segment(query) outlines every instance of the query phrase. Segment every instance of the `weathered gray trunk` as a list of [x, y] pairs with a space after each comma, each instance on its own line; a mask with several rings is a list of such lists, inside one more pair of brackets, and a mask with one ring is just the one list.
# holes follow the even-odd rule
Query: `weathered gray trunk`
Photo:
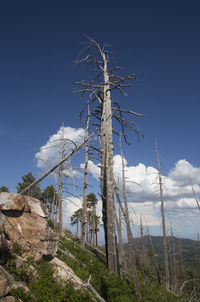
[[160, 195], [161, 209], [162, 221], [163, 239], [164, 257], [165, 275], [165, 281], [166, 289], [169, 290], [170, 286], [169, 266], [168, 261], [168, 255], [167, 242], [166, 229], [165, 218], [164, 203], [163, 192], [162, 183], [162, 179], [160, 169], [160, 163], [158, 149], [156, 143], [156, 151], [157, 159], [158, 171], [159, 183]]
[[171, 229], [171, 245], [172, 261], [172, 288], [174, 293], [176, 293], [177, 287], [177, 268], [176, 261], [175, 250], [175, 246], [173, 233], [172, 226]]
[[119, 241], [118, 246], [119, 244], [118, 253], [119, 263], [121, 266], [123, 262], [125, 273], [128, 273], [128, 269], [126, 257], [123, 245], [122, 237], [121, 226], [121, 211], [119, 206], [119, 220], [116, 214], [116, 223], [118, 235], [118, 239]]
[[118, 248], [118, 252], [119, 264], [122, 265], [123, 257], [122, 259], [123, 247], [122, 237], [121, 224], [121, 211], [119, 206], [118, 213], [118, 218], [116, 214], [116, 223], [118, 235], [119, 240], [118, 238], [119, 244], [118, 242], [119, 247]]
[[147, 266], [147, 258], [145, 246], [144, 241], [143, 229], [142, 220], [141, 216], [140, 215], [140, 230], [141, 246], [141, 257], [142, 263], [143, 263], [146, 268]]
[[87, 214], [86, 228], [86, 242], [90, 241], [89, 240], [89, 235], [88, 237], [89, 233], [89, 214], [87, 211], [86, 216]]
[[[87, 185], [88, 167], [88, 140], [85, 146], [85, 160], [84, 175], [84, 179], [83, 196], [83, 200], [82, 209], [83, 207], [82, 216], [81, 233], [81, 245], [84, 249], [85, 245], [85, 235], [86, 231], [87, 215]], [[88, 113], [86, 127], [86, 139], [88, 139], [89, 127], [89, 105], [88, 108]], [[87, 239], [88, 241], [88, 238]]]
[[54, 191], [52, 205], [52, 209], [51, 218], [55, 225], [55, 215], [54, 217], [55, 211], [56, 196], [57, 177], [56, 172], [54, 175]]
[[120, 196], [119, 189], [115, 183], [115, 191], [117, 199], [125, 221], [127, 233], [128, 244], [128, 248], [130, 259], [133, 276], [136, 294], [140, 297], [141, 297], [141, 293], [140, 290], [138, 277], [137, 273], [136, 262], [136, 252], [133, 235], [131, 230], [130, 223], [129, 214], [127, 217], [127, 211], [123, 208]]
[[95, 245], [95, 237], [96, 223], [96, 218], [95, 220], [96, 212], [96, 206], [93, 206], [93, 221], [92, 226], [93, 228], [92, 229], [93, 243], [93, 248]]
[[101, 191], [103, 206], [103, 218], [104, 224], [105, 238], [107, 261], [107, 265], [110, 271], [114, 273], [118, 273], [118, 262], [116, 249], [115, 230], [114, 200], [114, 189], [113, 166], [113, 152], [112, 129], [112, 115], [110, 94], [109, 77], [107, 69], [107, 60], [104, 52], [100, 52], [104, 62], [104, 78], [103, 101], [102, 105], [101, 128], [101, 186]]
[[147, 226], [148, 235], [151, 249], [152, 253], [153, 266], [154, 268], [155, 274], [159, 283], [161, 282], [160, 277], [159, 267], [158, 266], [155, 254], [155, 252], [151, 236], [149, 232], [149, 228]]
[[[62, 177], [63, 164], [62, 163], [59, 167], [59, 193], [58, 197], [59, 201], [59, 233], [62, 234], [63, 234], [63, 226], [62, 209]], [[62, 127], [61, 142], [60, 159], [62, 162], [64, 158], [64, 145], [65, 147], [64, 138], [64, 126]]]
[[184, 263], [183, 259], [182, 252], [181, 240], [179, 240], [178, 252], [179, 256], [180, 267], [181, 273], [181, 280], [182, 282], [185, 281], [185, 272]]

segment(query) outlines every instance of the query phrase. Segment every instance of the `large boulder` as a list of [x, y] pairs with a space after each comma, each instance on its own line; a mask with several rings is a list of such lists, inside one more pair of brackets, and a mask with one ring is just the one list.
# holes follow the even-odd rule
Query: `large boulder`
[[0, 194], [0, 209], [4, 216], [4, 230], [8, 238], [12, 241], [16, 242], [21, 245], [24, 255], [33, 257], [35, 261], [39, 261], [43, 256], [43, 255], [48, 256], [52, 255], [56, 250], [57, 246], [56, 243], [58, 238], [56, 234], [49, 226], [46, 218], [48, 217], [48, 211], [46, 207], [40, 201], [28, 196], [24, 196], [20, 194], [12, 193], [4, 193], [6, 192]]
[[50, 263], [52, 266], [54, 273], [54, 277], [58, 278], [61, 282], [65, 283], [70, 281], [73, 283], [73, 287], [76, 289], [78, 289], [82, 288], [83, 284], [82, 280], [78, 277], [76, 276], [74, 272], [67, 264], [55, 257], [54, 259], [50, 261]]
[[4, 192], [0, 193], [0, 210], [5, 211], [13, 211], [18, 212], [23, 211], [38, 215], [47, 218], [48, 216], [48, 210], [44, 204], [43, 204], [38, 200], [32, 197], [28, 196], [24, 196], [20, 194], [15, 193], [11, 193]]

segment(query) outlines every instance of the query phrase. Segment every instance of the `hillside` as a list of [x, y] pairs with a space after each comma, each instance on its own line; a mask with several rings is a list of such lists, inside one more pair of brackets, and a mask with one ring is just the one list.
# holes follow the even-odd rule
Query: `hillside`
[[121, 277], [110, 273], [106, 265], [106, 259], [102, 250], [87, 245], [84, 249], [80, 247], [79, 239], [75, 238], [70, 231], [65, 230], [63, 236], [59, 236], [51, 221], [47, 222], [48, 210], [41, 202], [31, 197], [12, 193], [0, 193], [0, 240], [0, 301], [3, 302], [44, 302], [53, 301], [62, 302], [66, 301], [73, 302], [93, 302], [97, 301], [102, 302], [119, 302], [146, 301], [165, 302], [188, 301], [187, 295], [177, 296], [166, 290], [162, 281], [158, 282], [151, 267], [143, 267], [137, 263], [139, 281], [142, 298], [140, 299], [135, 293], [133, 277], [131, 271], [125, 274], [122, 267], [120, 268], [121, 272]]
[[[174, 241], [176, 254], [177, 258], [179, 258], [179, 254], [180, 246], [181, 245], [182, 252], [182, 256], [184, 261], [185, 266], [188, 268], [192, 268], [196, 270], [200, 267], [200, 260], [199, 256], [200, 252], [200, 242], [191, 239], [181, 238], [174, 237]], [[162, 263], [163, 258], [163, 237], [161, 236], [151, 236], [153, 245], [155, 251], [156, 257], [159, 263]], [[144, 239], [146, 249], [150, 249], [151, 247], [150, 242], [148, 236], [145, 236]], [[141, 250], [141, 242], [140, 238], [136, 238], [135, 240], [137, 248]], [[170, 237], [167, 238], [168, 244], [169, 254], [170, 256]]]

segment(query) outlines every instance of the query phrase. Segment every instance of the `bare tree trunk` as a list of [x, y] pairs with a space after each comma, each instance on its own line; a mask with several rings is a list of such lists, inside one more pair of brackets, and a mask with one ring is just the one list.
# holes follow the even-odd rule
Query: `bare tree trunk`
[[119, 206], [118, 213], [118, 218], [116, 214], [116, 224], [118, 233], [119, 243], [118, 254], [119, 260], [119, 264], [122, 265], [123, 260], [122, 255], [123, 251], [122, 253], [123, 245], [122, 239], [121, 224], [121, 219], [122, 221], [121, 215], [121, 211]]
[[[88, 43], [87, 47], [80, 54], [78, 60], [74, 63], [94, 63], [98, 73], [95, 79], [91, 81], [74, 82], [77, 85], [81, 87], [74, 92], [85, 93], [90, 93], [90, 103], [98, 102], [98, 106], [93, 106], [92, 115], [95, 119], [100, 120], [101, 128], [100, 140], [101, 150], [101, 193], [103, 208], [103, 218], [105, 238], [105, 244], [107, 263], [109, 270], [114, 273], [118, 273], [118, 260], [116, 246], [115, 224], [114, 203], [114, 189], [113, 166], [112, 116], [117, 120], [122, 128], [123, 133], [124, 135], [124, 128], [128, 128], [138, 132], [131, 123], [123, 118], [123, 114], [126, 113], [132, 114], [136, 116], [142, 116], [134, 111], [125, 110], [121, 109], [118, 102], [113, 102], [114, 107], [111, 107], [111, 98], [110, 94], [111, 90], [117, 90], [125, 96], [124, 87], [128, 87], [131, 85], [127, 81], [136, 79], [136, 75], [120, 76], [113, 73], [121, 68], [118, 65], [109, 69], [107, 66], [108, 60], [108, 53], [105, 49], [107, 45], [105, 45], [101, 48], [99, 44], [94, 40], [88, 37], [87, 36]], [[127, 142], [126, 135], [123, 136]]]
[[89, 104], [88, 106], [88, 112], [86, 126], [86, 136], [87, 142], [85, 146], [85, 160], [84, 175], [84, 179], [83, 196], [83, 200], [82, 209], [83, 207], [82, 216], [81, 234], [81, 245], [84, 249], [85, 245], [85, 232], [87, 220], [87, 184], [88, 166], [88, 146], [89, 140], [88, 142], [89, 124], [89, 113], [90, 115], [89, 108]]
[[57, 180], [57, 176], [55, 172], [54, 177], [54, 192], [52, 205], [52, 209], [51, 218], [55, 225], [55, 215], [54, 217], [56, 199], [56, 194]]
[[185, 272], [184, 263], [183, 259], [182, 252], [181, 240], [179, 238], [179, 242], [178, 251], [180, 264], [181, 274], [181, 281], [184, 282], [185, 280]]
[[58, 217], [59, 207], [59, 203], [58, 194], [56, 194], [56, 212], [55, 223], [57, 230], [58, 228]]
[[129, 214], [127, 217], [127, 213], [125, 209], [123, 208], [120, 196], [119, 189], [115, 183], [115, 191], [118, 202], [120, 206], [120, 208], [124, 217], [126, 226], [128, 243], [128, 247], [130, 259], [133, 275], [135, 288], [136, 294], [140, 297], [141, 297], [141, 293], [140, 290], [138, 277], [137, 273], [136, 262], [136, 252], [133, 235], [131, 230], [130, 223]]
[[96, 224], [96, 247], [98, 247], [98, 231], [97, 230], [98, 226]]
[[123, 262], [125, 273], [128, 274], [128, 269], [126, 257], [123, 245], [122, 237], [121, 226], [121, 214], [120, 205], [119, 208], [119, 220], [116, 214], [116, 224], [118, 233], [119, 243], [118, 255], [119, 259], [119, 263], [121, 266]]
[[192, 182], [191, 181], [192, 192], [196, 203], [199, 211], [200, 213], [200, 206], [199, 201], [197, 197], [196, 193], [193, 186]]
[[129, 252], [131, 256], [131, 260], [133, 273], [134, 277], [135, 284], [136, 294], [141, 297], [141, 294], [139, 286], [139, 282], [137, 274], [136, 261], [136, 250], [132, 233], [130, 225], [130, 220], [128, 207], [128, 203], [126, 189], [125, 169], [125, 165], [124, 160], [122, 149], [121, 140], [120, 141], [121, 156], [122, 164], [122, 183], [123, 189], [124, 205], [125, 219], [127, 230], [127, 236], [128, 240]]
[[75, 147], [70, 153], [63, 158], [64, 159], [60, 161], [55, 165], [47, 171], [37, 179], [29, 185], [23, 190], [19, 193], [24, 195], [25, 193], [29, 192], [29, 190], [39, 183], [50, 174], [59, 167], [65, 162], [70, 159], [70, 157], [81, 149], [94, 134], [96, 134], [99, 129], [98, 129], [93, 132], [92, 133], [88, 138], [89, 139], [84, 139], [84, 140], [80, 145]]
[[[62, 234], [63, 234], [63, 226], [62, 209], [62, 175], [63, 165], [62, 163], [59, 167], [59, 197], [58, 195], [59, 203], [59, 233]], [[64, 157], [64, 146], [65, 148], [64, 139], [64, 126], [62, 126], [61, 143], [61, 151], [60, 160], [63, 161]]]
[[95, 220], [96, 212], [96, 206], [93, 206], [93, 221], [92, 226], [93, 224], [93, 231], [92, 229], [93, 235], [93, 248], [95, 245], [95, 237], [96, 223], [96, 218]]
[[89, 232], [89, 213], [87, 210], [87, 216], [86, 229], [86, 242], [90, 241], [89, 240], [88, 236]]
[[156, 259], [155, 252], [153, 245], [152, 239], [149, 231], [149, 229], [147, 226], [147, 230], [150, 244], [152, 252], [152, 255], [154, 267], [155, 273], [157, 277], [158, 282], [161, 283], [160, 276], [160, 274], [158, 266]]
[[140, 233], [141, 241], [141, 245], [142, 249], [141, 247], [142, 262], [146, 268], [147, 265], [147, 261], [146, 252], [144, 241], [143, 228], [141, 215], [140, 217]]
[[177, 285], [177, 266], [176, 264], [175, 249], [174, 237], [172, 227], [171, 225], [171, 244], [172, 260], [172, 276], [173, 276], [172, 280], [172, 284], [173, 292], [176, 293]]
[[168, 262], [167, 239], [166, 232], [165, 220], [164, 203], [163, 193], [162, 184], [162, 179], [160, 169], [160, 163], [158, 150], [157, 146], [157, 142], [156, 145], [156, 153], [157, 157], [158, 173], [159, 180], [160, 196], [161, 207], [162, 221], [163, 239], [164, 257], [165, 275], [165, 280], [166, 290], [169, 290], [170, 286], [169, 265]]
[[100, 51], [104, 64], [103, 72], [104, 76], [103, 101], [102, 107], [101, 128], [101, 186], [101, 191], [103, 206], [103, 216], [105, 236], [106, 253], [107, 259], [107, 264], [110, 271], [114, 273], [118, 273], [118, 261], [116, 248], [115, 233], [115, 226], [114, 203], [114, 189], [113, 166], [113, 152], [112, 129], [112, 115], [110, 94], [109, 77], [107, 67], [107, 61], [105, 53], [101, 49]]

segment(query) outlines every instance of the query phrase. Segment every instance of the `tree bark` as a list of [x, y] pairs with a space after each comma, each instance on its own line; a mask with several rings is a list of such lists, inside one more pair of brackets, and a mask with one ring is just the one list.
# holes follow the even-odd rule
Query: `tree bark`
[[[62, 209], [62, 175], [63, 165], [62, 163], [59, 167], [59, 193], [58, 197], [59, 201], [59, 232], [62, 236], [63, 232], [63, 226]], [[64, 126], [62, 127], [61, 140], [61, 148], [60, 153], [61, 151], [60, 157], [60, 161], [63, 161], [64, 157], [64, 149], [65, 145], [64, 140]]]
[[120, 196], [119, 189], [115, 183], [115, 191], [117, 199], [121, 209], [122, 213], [124, 217], [126, 226], [128, 243], [128, 247], [131, 264], [135, 288], [135, 291], [138, 296], [141, 297], [141, 293], [140, 290], [138, 277], [137, 273], [136, 262], [136, 252], [133, 235], [131, 230], [130, 223], [129, 214], [127, 217], [127, 213], [125, 209], [123, 208]]
[[163, 239], [164, 257], [165, 275], [165, 280], [166, 290], [169, 290], [170, 286], [169, 266], [168, 261], [168, 255], [167, 242], [166, 229], [165, 220], [164, 201], [163, 195], [162, 180], [160, 169], [160, 163], [158, 150], [157, 146], [157, 142], [156, 145], [156, 153], [157, 157], [158, 173], [159, 181], [160, 195], [161, 209], [162, 221]]
[[171, 227], [171, 244], [172, 260], [172, 276], [173, 276], [172, 280], [172, 284], [173, 292], [176, 293], [177, 285], [177, 267], [176, 263], [175, 248], [174, 238], [173, 234], [172, 225]]
[[[81, 235], [81, 245], [84, 249], [85, 245], [85, 232], [87, 220], [87, 184], [88, 166], [88, 146], [89, 140], [88, 142], [89, 124], [89, 113], [90, 115], [89, 108], [89, 104], [88, 106], [88, 112], [86, 126], [86, 136], [87, 142], [85, 146], [85, 160], [84, 175], [84, 179], [83, 196], [83, 202], [82, 206], [83, 210], [82, 215]], [[87, 239], [88, 241], [88, 238]]]
[[103, 101], [102, 105], [101, 128], [101, 134], [100, 138], [101, 142], [101, 191], [103, 207], [103, 220], [104, 224], [105, 240], [107, 261], [107, 265], [109, 269], [112, 273], [118, 273], [118, 261], [116, 248], [115, 231], [115, 226], [114, 203], [114, 188], [113, 165], [113, 152], [112, 129], [112, 115], [110, 94], [109, 77], [107, 66], [107, 61], [105, 53], [101, 51], [101, 54], [104, 64], [103, 72], [104, 76]]
[[123, 262], [125, 273], [128, 274], [128, 267], [127, 263], [126, 256], [123, 245], [122, 237], [121, 226], [121, 214], [120, 205], [119, 208], [119, 220], [116, 213], [116, 224], [117, 228], [119, 245], [118, 252], [119, 263], [121, 266]]
[[93, 248], [95, 245], [95, 237], [96, 223], [96, 218], [95, 220], [96, 212], [96, 206], [93, 206], [93, 224], [92, 222], [93, 226], [93, 231], [92, 229], [93, 237]]

